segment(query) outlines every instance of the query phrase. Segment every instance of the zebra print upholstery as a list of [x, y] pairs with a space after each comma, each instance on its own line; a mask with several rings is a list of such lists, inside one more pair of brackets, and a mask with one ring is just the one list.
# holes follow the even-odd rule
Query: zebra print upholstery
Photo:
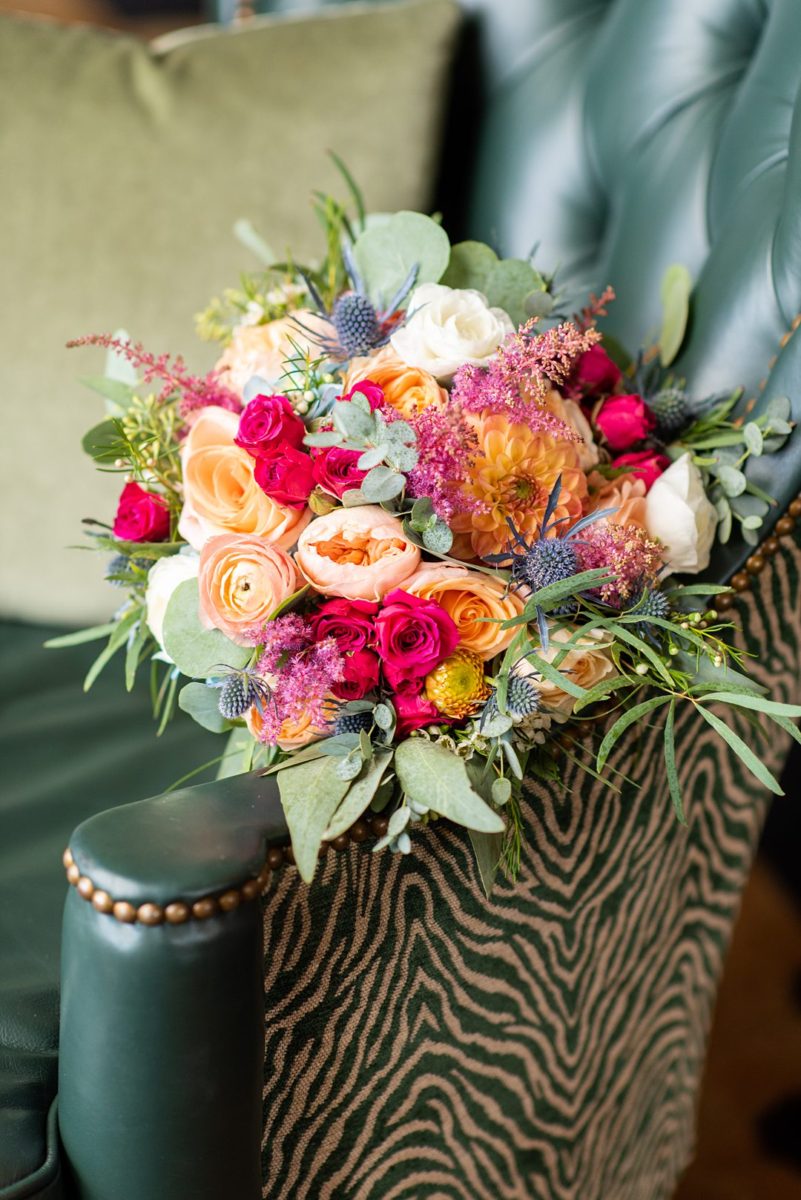
[[[634, 780], [618, 793], [565, 770], [565, 794], [532, 785], [526, 804], [527, 847], [518, 884], [498, 883], [490, 901], [484, 898], [464, 832], [438, 825], [416, 838], [412, 857], [373, 856], [361, 846], [328, 857], [313, 888], [299, 888], [295, 871], [283, 874], [265, 896], [266, 1069], [263, 1162], [265, 1199], [325, 1200], [667, 1200], [692, 1153], [697, 1095], [717, 984], [768, 798], [705, 723], [686, 712], [677, 724], [680, 774], [688, 801], [688, 829], [674, 818], [661, 765], [661, 724], [631, 731], [610, 762]], [[739, 643], [755, 656], [752, 670], [782, 701], [801, 701], [801, 641], [797, 608], [801, 548], [785, 538], [751, 593], [739, 599], [736, 614], [745, 631]], [[787, 744], [773, 733], [763, 752], [772, 769], [779, 769]], [[726, 714], [744, 738], [755, 737], [746, 721]]]

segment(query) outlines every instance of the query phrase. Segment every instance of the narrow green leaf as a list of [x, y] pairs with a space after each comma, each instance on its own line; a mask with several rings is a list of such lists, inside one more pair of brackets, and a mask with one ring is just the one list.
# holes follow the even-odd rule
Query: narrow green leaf
[[106, 624], [80, 630], [73, 633], [62, 635], [49, 639], [43, 643], [45, 648], [64, 648], [102, 639], [112, 633], [116, 627], [116, 622], [110, 622]]
[[474, 853], [481, 883], [486, 897], [490, 898], [500, 862], [503, 845], [503, 834], [469, 830], [468, 834]]
[[608, 695], [625, 687], [637, 687], [642, 686], [642, 680], [635, 676], [622, 675], [609, 679], [603, 680], [586, 691], [585, 695], [576, 701], [573, 711], [575, 715]]
[[585, 697], [586, 693], [585, 689], [571, 680], [567, 673], [561, 671], [534, 651], [530, 651], [527, 658], [545, 678], [569, 694], [579, 699]]
[[704, 694], [705, 702], [712, 701], [717, 701], [760, 712], [773, 716], [782, 716], [792, 718], [801, 718], [801, 706], [782, 703], [763, 698], [762, 696], [745, 694], [731, 691], [721, 691]]
[[676, 767], [675, 753], [674, 723], [676, 703], [675, 697], [672, 697], [669, 706], [664, 731], [664, 753], [669, 790], [675, 814], [680, 824], [687, 825], [684, 809], [680, 784]]
[[775, 778], [744, 741], [733, 730], [714, 714], [698, 703], [698, 710], [707, 722], [726, 742], [747, 768], [768, 790], [777, 795], [783, 795], [783, 791]]
[[631, 725], [640, 720], [659, 707], [669, 702], [671, 696], [662, 695], [655, 697], [651, 697], [623, 713], [611, 727], [603, 739], [599, 748], [596, 761], [598, 771], [602, 771], [614, 746], [621, 736]]
[[662, 325], [659, 341], [661, 365], [666, 367], [675, 359], [683, 341], [689, 314], [690, 297], [692, 289], [692, 278], [687, 268], [681, 264], [674, 264], [667, 269], [663, 277], [660, 290], [663, 313]]
[[645, 641], [624, 627], [618, 622], [614, 622], [609, 625], [615, 636], [630, 646], [650, 662], [660, 676], [672, 687], [674, 683], [669, 671], [660, 657]]
[[779, 715], [773, 715], [772, 720], [784, 730], [797, 742], [801, 745], [801, 731], [796, 724], [786, 717]]

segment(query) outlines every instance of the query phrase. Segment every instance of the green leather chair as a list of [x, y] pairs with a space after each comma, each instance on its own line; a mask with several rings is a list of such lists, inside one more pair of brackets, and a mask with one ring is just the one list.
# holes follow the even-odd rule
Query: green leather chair
[[[305, 888], [287, 860], [285, 829], [272, 782], [245, 775], [128, 804], [212, 752], [199, 732], [178, 727], [155, 749], [140, 705], [108, 685], [84, 702], [70, 685], [83, 664], [79, 648], [48, 668], [58, 710], [45, 763], [24, 760], [43, 719], [29, 662], [37, 630], [2, 629], [11, 701], [1, 732], [18, 762], [13, 861], [4, 850], [2, 1034], [0, 1196], [92, 1200], [251, 1200], [271, 1198], [655, 1200], [669, 1197], [692, 1152], [695, 1105], [717, 981], [766, 803], [766, 795], [687, 717], [681, 727], [680, 772], [690, 798], [687, 830], [675, 823], [658, 768], [659, 731], [633, 732], [614, 758], [643, 786], [615, 792], [581, 783], [566, 763], [564, 796], [531, 786], [527, 805], [528, 845], [521, 881], [484, 898], [462, 833], [437, 827], [419, 838], [412, 858], [374, 856], [357, 840], [328, 854], [313, 887]], [[698, 393], [742, 383], [756, 400], [786, 393], [801, 410], [801, 40], [801, 6], [790, 0], [470, 0], [443, 175], [443, 205], [451, 225], [520, 255], [538, 243], [538, 262], [572, 283], [618, 290], [612, 325], [632, 347], [658, 324], [659, 280], [668, 263], [685, 262], [698, 282], [681, 370]], [[759, 477], [777, 499], [776, 525], [757, 555], [738, 542], [718, 554], [710, 575], [733, 579], [754, 669], [781, 699], [799, 700], [800, 553], [793, 533], [801, 475], [801, 441], [792, 441]], [[71, 823], [88, 816], [70, 839], [63, 953], [57, 1144], [55, 1110], [57, 912], [63, 890], [54, 873], [56, 815], [67, 791]], [[87, 728], [104, 731], [102, 761], [75, 749]], [[787, 749], [777, 740], [765, 753], [777, 765]]]

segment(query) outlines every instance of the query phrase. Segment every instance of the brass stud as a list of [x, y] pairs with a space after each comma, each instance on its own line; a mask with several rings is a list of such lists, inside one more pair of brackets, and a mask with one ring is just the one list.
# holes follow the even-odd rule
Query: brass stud
[[291, 865], [295, 865], [295, 857], [291, 845], [289, 845], [283, 848], [283, 855], [285, 862]]
[[231, 912], [238, 908], [241, 902], [241, 897], [239, 891], [233, 889], [226, 892], [219, 897], [219, 905], [223, 912]]
[[91, 900], [95, 890], [94, 885], [89, 877], [85, 876], [81, 876], [78, 880], [76, 885], [78, 893], [86, 900]]
[[132, 903], [125, 901], [118, 901], [113, 904], [113, 914], [116, 919], [123, 923], [134, 923], [137, 918], [137, 911]]
[[746, 568], [749, 573], [756, 575], [761, 573], [766, 565], [765, 560], [760, 553], [755, 553], [748, 558], [746, 562]]
[[165, 907], [164, 912], [165, 919], [169, 924], [176, 925], [185, 923], [190, 918], [190, 907], [184, 902], [177, 901], [169, 904]]
[[366, 821], [359, 819], [353, 825], [349, 831], [350, 840], [356, 844], [364, 842], [368, 835], [369, 831]]
[[256, 878], [259, 893], [265, 890], [269, 883], [271, 876], [271, 869], [265, 865], [259, 874]]
[[750, 586], [750, 580], [748, 576], [745, 572], [738, 572], [731, 578], [731, 586], [738, 592], [746, 591]]
[[380, 815], [373, 817], [372, 824], [372, 831], [376, 838], [380, 838], [386, 835], [388, 827], [389, 821], [387, 817]]
[[764, 556], [768, 556], [769, 557], [775, 555], [780, 550], [780, 542], [776, 537], [770, 536], [764, 541], [758, 551]]
[[801, 498], [796, 497], [788, 506], [788, 514], [794, 518], [801, 516]]
[[109, 893], [101, 889], [96, 889], [93, 894], [91, 900], [93, 907], [100, 913], [108, 914], [112, 912], [113, 908], [113, 901]]
[[73, 865], [74, 861], [73, 854], [68, 846], [64, 851], [62, 857], [62, 862], [66, 870]]
[[192, 912], [196, 919], [205, 920], [215, 916], [218, 910], [218, 905], [216, 900], [211, 897], [205, 897], [192, 904]]
[[787, 536], [793, 532], [795, 526], [795, 522], [793, 518], [789, 516], [782, 516], [777, 522], [775, 528], [776, 534], [780, 537]]
[[268, 849], [266, 857], [266, 866], [271, 870], [277, 870], [283, 865], [284, 857], [281, 847], [273, 846]]
[[81, 876], [80, 870], [76, 864], [72, 863], [67, 869], [66, 874], [67, 880], [72, 886], [76, 886]]
[[164, 919], [164, 912], [161, 906], [152, 902], [145, 902], [137, 909], [137, 917], [140, 922], [147, 926], [155, 926], [161, 924]]
[[345, 834], [340, 834], [332, 840], [330, 844], [332, 849], [338, 852], [341, 852], [347, 849], [349, 845], [349, 837]]
[[247, 881], [241, 888], [241, 894], [244, 901], [251, 901], [257, 898], [260, 893], [261, 889], [260, 883], [258, 877]]
[[734, 597], [729, 593], [723, 593], [715, 597], [715, 604], [718, 612], [726, 612], [732, 608], [734, 601]]

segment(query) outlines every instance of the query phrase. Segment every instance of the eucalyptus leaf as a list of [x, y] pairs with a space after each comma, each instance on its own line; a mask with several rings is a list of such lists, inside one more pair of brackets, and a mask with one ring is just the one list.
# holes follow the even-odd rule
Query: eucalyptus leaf
[[236, 727], [231, 732], [226, 743], [226, 747], [215, 778], [219, 780], [246, 773], [251, 769], [256, 744], [248, 729], [244, 727]]
[[395, 720], [393, 713], [389, 706], [383, 703], [378, 703], [373, 710], [373, 718], [378, 728], [385, 731], [391, 729], [394, 724]]
[[446, 555], [453, 545], [453, 533], [447, 524], [438, 518], [433, 525], [422, 532], [422, 540], [426, 549], [433, 553]]
[[785, 396], [777, 396], [770, 399], [766, 404], [763, 410], [763, 414], [772, 420], [775, 418], [781, 421], [789, 421], [792, 411], [792, 405], [790, 399]]
[[719, 496], [715, 503], [715, 507], [718, 517], [718, 524], [717, 535], [718, 539], [722, 544], [726, 544], [730, 538], [732, 530], [732, 508], [726, 496]]
[[346, 401], [335, 403], [332, 413], [335, 428], [348, 438], [360, 440], [370, 438], [374, 435], [376, 426], [372, 414], [366, 413], [359, 406]]
[[526, 299], [537, 291], [545, 294], [545, 284], [539, 273], [527, 261], [512, 258], [498, 261], [489, 273], [484, 290], [489, 306], [502, 308], [517, 326], [523, 324], [529, 315], [526, 310]]
[[679, 263], [669, 266], [663, 277], [660, 290], [663, 313], [662, 324], [659, 340], [661, 365], [665, 367], [671, 364], [678, 353], [684, 338], [689, 315], [689, 306], [692, 287], [692, 278], [687, 268]]
[[238, 646], [218, 630], [202, 628], [198, 613], [198, 586], [196, 578], [180, 583], [171, 596], [166, 609], [163, 626], [163, 642], [165, 651], [175, 663], [181, 673], [191, 678], [205, 679], [219, 672], [219, 668], [224, 665], [233, 669], [242, 669], [248, 662], [252, 653], [251, 648]]
[[719, 468], [717, 473], [719, 481], [727, 496], [732, 497], [736, 497], [742, 494], [745, 490], [747, 483], [746, 477], [739, 469], [729, 465], [724, 464]]
[[383, 751], [376, 754], [373, 760], [351, 786], [334, 814], [324, 835], [324, 840], [329, 841], [347, 831], [363, 814], [369, 806], [392, 759], [392, 751]]
[[230, 727], [230, 722], [221, 715], [219, 708], [219, 691], [215, 688], [210, 688], [206, 684], [197, 682], [190, 682], [183, 687], [178, 696], [178, 703], [180, 708], [194, 719], [199, 725], [213, 733], [221, 733]]
[[364, 764], [361, 754], [353, 754], [346, 757], [340, 757], [337, 766], [337, 775], [342, 780], [351, 781], [355, 779], [360, 773]]
[[469, 830], [468, 834], [475, 856], [479, 875], [485, 895], [490, 897], [499, 866], [503, 844], [503, 835], [499, 833], [491, 833]]
[[337, 759], [325, 756], [311, 761], [289, 766], [277, 775], [282, 805], [291, 837], [296, 863], [304, 882], [311, 883], [326, 829], [351, 784], [337, 775]]
[[377, 503], [394, 498], [401, 493], [405, 485], [405, 480], [404, 476], [388, 467], [377, 466], [370, 471], [362, 481], [360, 489], [368, 503]]
[[468, 240], [451, 246], [449, 263], [441, 281], [446, 286], [459, 289], [473, 289], [486, 293], [487, 279], [499, 260], [494, 250], [486, 244], [475, 240]]
[[497, 776], [493, 782], [491, 792], [493, 802], [497, 805], [501, 807], [508, 803], [512, 793], [512, 788], [511, 781], [505, 777]]
[[107, 402], [106, 411], [111, 415], [119, 415], [127, 409], [134, 395], [133, 387], [129, 384], [120, 380], [104, 376], [82, 377], [80, 382], [93, 391], [104, 397]]
[[409, 796], [445, 817], [468, 828], [489, 832], [502, 832], [504, 827], [502, 820], [473, 789], [463, 760], [443, 747], [422, 738], [411, 738], [399, 743], [395, 753], [395, 769], [402, 787]]
[[83, 437], [81, 443], [83, 450], [95, 461], [101, 463], [113, 463], [127, 453], [127, 446], [120, 434], [116, 419], [107, 419], [91, 428]]
[[375, 448], [366, 451], [361, 454], [357, 462], [357, 467], [361, 470], [368, 471], [382, 463], [386, 456], [389, 449], [388, 444], [383, 444]]
[[418, 213], [401, 211], [377, 225], [369, 225], [358, 237], [353, 247], [353, 257], [371, 299], [380, 305], [387, 302], [403, 285], [413, 268], [417, 268], [415, 285], [439, 281], [448, 265], [450, 254], [449, 239], [442, 227], [430, 218]]
[[763, 437], [759, 426], [752, 421], [745, 424], [743, 428], [743, 437], [747, 448], [753, 455], [758, 456], [762, 454], [763, 450]]

